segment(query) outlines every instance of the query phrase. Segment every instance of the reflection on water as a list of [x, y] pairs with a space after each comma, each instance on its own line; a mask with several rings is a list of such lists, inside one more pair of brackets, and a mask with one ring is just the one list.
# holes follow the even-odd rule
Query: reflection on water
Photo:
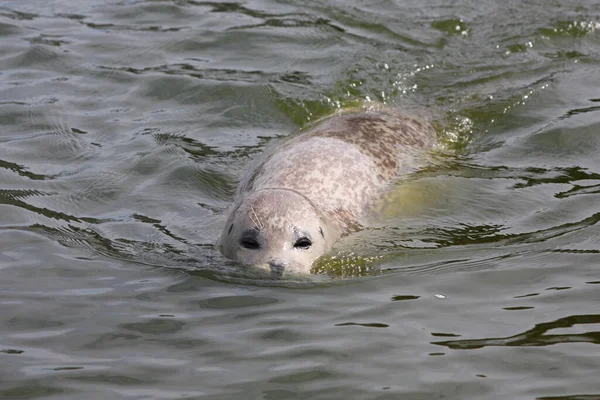
[[[290, 398], [430, 399], [434, 398], [599, 399], [596, 355], [599, 294], [600, 196], [599, 126], [600, 2], [583, 0], [515, 2], [369, 2], [333, 0], [317, 3], [264, 0], [235, 3], [193, 1], [41, 2], [7, 0], [0, 8], [0, 398], [82, 398], [207, 399]], [[271, 279], [269, 273], [225, 261], [214, 248], [238, 180], [252, 158], [273, 142], [338, 111], [381, 103], [432, 119], [440, 144], [426, 167], [402, 179], [380, 217], [343, 241], [315, 267], [316, 275]]]
[[548, 334], [553, 330], [557, 330], [563, 328], [569, 328], [584, 324], [600, 324], [600, 315], [574, 315], [546, 323], [536, 324], [534, 328], [519, 334], [513, 336], [501, 338], [478, 339], [466, 340], [456, 340], [437, 342], [431, 342], [434, 344], [445, 346], [451, 349], [477, 349], [489, 346], [545, 346], [563, 343], [585, 343], [600, 344], [600, 331], [593, 331], [581, 333]]

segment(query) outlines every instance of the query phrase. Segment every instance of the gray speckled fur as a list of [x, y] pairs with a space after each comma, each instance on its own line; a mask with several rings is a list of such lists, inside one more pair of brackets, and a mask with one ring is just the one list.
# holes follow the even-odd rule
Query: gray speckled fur
[[388, 112], [377, 111], [343, 115], [329, 118], [316, 125], [313, 129], [303, 132], [266, 152], [252, 167], [242, 180], [238, 190], [238, 199], [243, 198], [246, 193], [271, 188], [285, 188], [294, 190], [310, 199], [322, 212], [337, 221], [343, 233], [356, 222], [356, 218], [363, 214], [393, 179], [418, 167], [418, 157], [422, 150], [431, 148], [435, 144], [436, 134], [430, 125], [418, 119]]
[[[419, 166], [419, 156], [435, 144], [436, 134], [430, 125], [418, 119], [400, 114], [392, 110], [353, 113], [331, 117], [318, 123], [311, 129], [298, 134], [269, 149], [254, 162], [242, 180], [236, 196], [236, 204], [220, 239], [220, 248], [225, 256], [235, 259], [240, 258], [229, 245], [231, 228], [242, 217], [248, 222], [248, 216], [235, 215], [258, 211], [263, 222], [272, 223], [276, 218], [279, 227], [299, 216], [287, 217], [286, 213], [299, 214], [294, 205], [303, 202], [305, 197], [315, 210], [321, 225], [326, 224], [328, 240], [323, 247], [323, 252], [329, 249], [337, 239], [353, 229], [361, 216], [365, 214], [390, 184], [399, 176], [413, 170]], [[290, 192], [298, 194], [298, 200], [281, 200]], [[271, 263], [272, 258], [261, 257], [260, 262]]]

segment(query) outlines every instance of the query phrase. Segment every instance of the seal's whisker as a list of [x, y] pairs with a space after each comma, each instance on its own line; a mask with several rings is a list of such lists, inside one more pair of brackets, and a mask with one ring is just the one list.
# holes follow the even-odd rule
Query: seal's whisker
[[251, 219], [252, 221], [255, 225], [255, 229], [259, 230], [259, 231], [264, 229], [264, 225], [258, 216], [253, 206], [250, 207], [252, 212]]

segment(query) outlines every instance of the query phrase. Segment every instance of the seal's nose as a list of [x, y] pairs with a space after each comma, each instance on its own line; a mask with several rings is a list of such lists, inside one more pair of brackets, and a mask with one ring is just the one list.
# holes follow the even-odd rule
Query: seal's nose
[[285, 267], [284, 263], [280, 262], [269, 262], [269, 266], [271, 271], [271, 278], [276, 279], [280, 279], [284, 273]]

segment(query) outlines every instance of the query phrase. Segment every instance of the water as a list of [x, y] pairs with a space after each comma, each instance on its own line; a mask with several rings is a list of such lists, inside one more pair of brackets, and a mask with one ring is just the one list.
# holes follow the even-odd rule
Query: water
[[[600, 89], [600, 3], [593, 1], [442, 2], [356, 1], [301, 2], [268, 0], [237, 3], [190, 1], [3, 1], [0, 12], [0, 398], [221, 399], [436, 399], [600, 399], [600, 336]], [[357, 250], [319, 276], [275, 282], [251, 276], [220, 257], [213, 246], [224, 221], [237, 180], [251, 158], [272, 141], [331, 113], [369, 100], [428, 113], [436, 124], [442, 145], [432, 164], [407, 179], [398, 196], [399, 211], [346, 241]]]

